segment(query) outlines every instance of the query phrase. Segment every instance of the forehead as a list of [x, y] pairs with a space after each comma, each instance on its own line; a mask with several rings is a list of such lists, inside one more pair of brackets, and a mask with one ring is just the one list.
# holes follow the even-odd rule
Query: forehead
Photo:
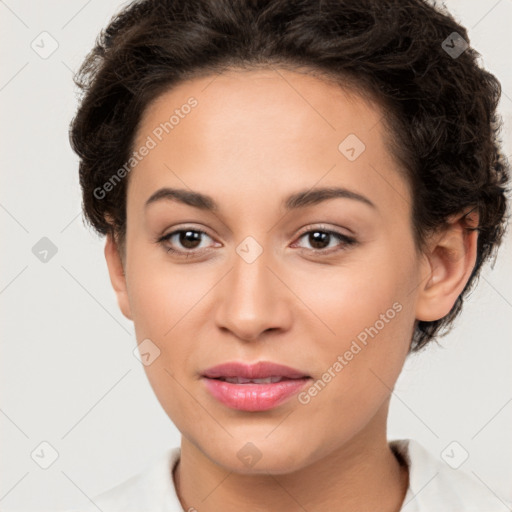
[[[282, 69], [264, 69], [260, 70], [230, 70], [219, 74], [203, 76], [180, 83], [151, 102], [143, 114], [139, 127], [140, 133], [146, 133], [159, 122], [168, 120], [174, 110], [179, 110], [192, 96], [199, 103], [192, 113], [194, 118], [201, 117], [201, 122], [194, 125], [194, 133], [200, 127], [203, 140], [222, 135], [214, 130], [219, 127], [228, 128], [231, 120], [246, 131], [252, 126], [258, 129], [261, 135], [270, 134], [274, 137], [280, 127], [287, 127], [286, 131], [279, 134], [282, 138], [303, 137], [306, 131], [326, 133], [338, 131], [340, 120], [363, 136], [366, 129], [376, 127], [383, 114], [377, 103], [363, 98], [362, 93], [353, 87], [347, 88], [305, 72], [293, 71]], [[186, 122], [183, 127], [175, 125], [175, 133], [186, 131]]]
[[[397, 168], [397, 163], [386, 146], [382, 121], [383, 113], [377, 104], [362, 97], [353, 89], [347, 89], [308, 74], [281, 69], [253, 71], [231, 71], [197, 78], [180, 83], [154, 100], [145, 110], [138, 128], [134, 149], [141, 147], [151, 138], [155, 145], [132, 172], [130, 179], [136, 185], [130, 187], [144, 200], [159, 187], [167, 185], [206, 190], [217, 190], [221, 193], [240, 195], [241, 190], [272, 185], [272, 190], [283, 194], [295, 185], [312, 186], [321, 179], [324, 186], [341, 184], [360, 186], [365, 183], [382, 188], [383, 182], [382, 174]], [[397, 173], [388, 177], [392, 186], [407, 194]], [[397, 200], [388, 194], [387, 201]]]

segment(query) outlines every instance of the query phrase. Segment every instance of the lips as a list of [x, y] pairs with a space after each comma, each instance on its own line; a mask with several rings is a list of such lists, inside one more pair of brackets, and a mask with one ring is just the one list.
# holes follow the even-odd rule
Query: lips
[[261, 384], [278, 382], [282, 380], [299, 379], [307, 378], [310, 376], [300, 370], [279, 364], [265, 361], [261, 361], [254, 364], [248, 364], [240, 362], [228, 362], [209, 368], [203, 372], [203, 377], [224, 380], [228, 382], [243, 384], [252, 382]]
[[261, 361], [251, 365], [240, 362], [229, 362], [208, 369], [202, 375], [205, 388], [215, 399], [225, 406], [242, 411], [262, 412], [272, 409], [284, 403], [306, 386], [312, 377], [299, 370], [275, 363]]

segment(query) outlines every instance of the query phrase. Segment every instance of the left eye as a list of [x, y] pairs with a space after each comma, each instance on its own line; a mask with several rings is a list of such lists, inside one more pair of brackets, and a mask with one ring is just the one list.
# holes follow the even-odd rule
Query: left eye
[[[313, 229], [302, 234], [299, 239], [306, 238], [313, 247], [312, 251], [328, 253], [333, 252], [332, 250], [326, 250], [329, 246], [330, 242], [337, 239], [339, 243], [334, 245], [334, 250], [342, 250], [346, 247], [355, 243], [355, 240], [352, 238], [337, 232], [329, 230], [317, 229]], [[339, 249], [335, 248], [339, 246]]]
[[[193, 255], [195, 251], [202, 248], [200, 245], [203, 235], [211, 239], [208, 234], [201, 230], [189, 229], [180, 229], [172, 232], [158, 239], [157, 242], [163, 244], [168, 253], [174, 253], [180, 256], [188, 256]], [[306, 238], [313, 247], [312, 249], [305, 249], [313, 252], [327, 254], [343, 250], [356, 243], [355, 239], [331, 230], [319, 229], [313, 229], [302, 234], [299, 238], [299, 240]], [[330, 243], [338, 239], [338, 243], [329, 248]], [[182, 247], [178, 249], [173, 248], [178, 242]], [[171, 246], [165, 242], [171, 242]]]

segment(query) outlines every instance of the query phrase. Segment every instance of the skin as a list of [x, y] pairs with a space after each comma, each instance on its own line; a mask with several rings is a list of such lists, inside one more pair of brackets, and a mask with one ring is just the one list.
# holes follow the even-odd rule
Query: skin
[[[172, 475], [183, 507], [207, 511], [310, 510], [399, 511], [408, 485], [408, 470], [400, 466], [385, 438], [390, 395], [407, 356], [415, 320], [436, 320], [446, 315], [465, 286], [475, 262], [477, 233], [464, 231], [464, 219], [455, 215], [444, 229], [432, 235], [425, 253], [417, 252], [413, 239], [410, 190], [384, 138], [389, 133], [381, 121], [383, 113], [379, 106], [353, 92], [301, 72], [271, 70], [227, 71], [220, 75], [191, 79], [162, 94], [147, 108], [139, 126], [134, 146], [138, 148], [161, 122], [193, 96], [199, 103], [131, 172], [127, 196], [126, 254], [108, 235], [104, 253], [122, 314], [133, 320], [138, 344], [148, 337], [162, 352], [145, 370], [159, 402], [182, 434], [181, 459]], [[358, 334], [374, 324], [396, 302], [403, 308], [307, 405], [293, 397], [269, 412], [245, 412], [227, 408], [209, 394], [199, 376], [205, 369], [226, 361], [275, 361], [298, 369], [318, 380], [347, 351]], [[288, 213], [279, 205], [291, 192], [329, 186], [345, 187], [370, 199], [376, 208], [350, 198], [335, 198]], [[174, 187], [208, 194], [220, 205], [215, 214], [167, 199], [144, 207], [144, 202], [160, 187]], [[367, 147], [355, 161], [349, 161], [337, 148], [348, 134], [355, 134]], [[264, 251], [253, 263], [247, 263], [235, 250], [248, 235], [254, 238]], [[325, 228], [356, 238], [356, 245], [346, 246], [334, 236], [319, 245], [307, 233]], [[184, 228], [206, 231], [195, 244], [177, 236], [158, 244], [156, 238]], [[236, 454], [250, 441], [262, 457], [250, 467]], [[168, 247], [197, 254], [186, 258], [167, 253]]]

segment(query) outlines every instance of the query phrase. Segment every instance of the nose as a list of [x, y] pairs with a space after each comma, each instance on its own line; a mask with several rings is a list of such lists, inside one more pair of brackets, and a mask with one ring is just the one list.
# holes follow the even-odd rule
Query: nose
[[284, 276], [280, 276], [279, 265], [273, 261], [271, 251], [265, 250], [252, 262], [236, 254], [233, 259], [233, 267], [221, 282], [218, 291], [218, 306], [216, 310], [216, 324], [220, 329], [229, 331], [238, 338], [249, 341], [261, 339], [266, 332], [289, 329], [291, 321], [290, 297], [294, 296], [286, 286]]

